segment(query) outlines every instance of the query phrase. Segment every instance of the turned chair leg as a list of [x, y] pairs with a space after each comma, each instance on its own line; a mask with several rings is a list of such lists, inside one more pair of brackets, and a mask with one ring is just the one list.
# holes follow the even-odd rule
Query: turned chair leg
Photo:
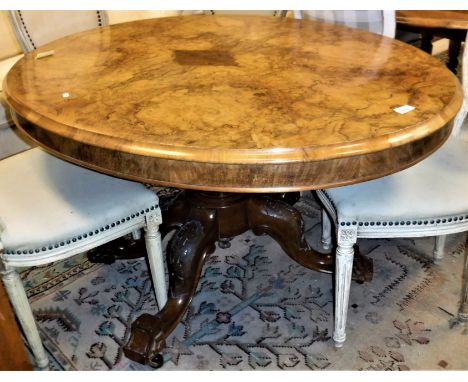
[[162, 221], [160, 212], [146, 216], [146, 220], [147, 224], [145, 230], [145, 240], [148, 256], [148, 260], [153, 284], [159, 309], [161, 310], [167, 302], [167, 291], [165, 279], [165, 270], [162, 252], [161, 237], [159, 230], [159, 226]]
[[331, 244], [332, 240], [331, 233], [332, 228], [330, 219], [325, 209], [322, 209], [322, 236], [321, 241], [323, 249], [327, 250], [331, 248]]
[[435, 245], [433, 253], [433, 259], [434, 263], [438, 263], [443, 259], [445, 251], [445, 246], [447, 235], [440, 235], [435, 237]]
[[468, 232], [466, 237], [465, 252], [465, 260], [463, 278], [462, 299], [458, 316], [459, 321], [468, 322]]
[[335, 264], [335, 324], [333, 336], [336, 348], [342, 347], [346, 339], [346, 325], [351, 281], [353, 265], [354, 250], [353, 247], [357, 240], [357, 231], [355, 227], [340, 227], [338, 231], [338, 235]]
[[[49, 362], [44, 349], [34, 318], [25, 290], [19, 275], [14, 268], [7, 265], [5, 265], [5, 270], [2, 271], [3, 275], [2, 279], [9, 298], [21, 327], [28, 342], [35, 359], [37, 366], [42, 369], [47, 369]], [[8, 349], [4, 349], [4, 351], [8, 351]]]

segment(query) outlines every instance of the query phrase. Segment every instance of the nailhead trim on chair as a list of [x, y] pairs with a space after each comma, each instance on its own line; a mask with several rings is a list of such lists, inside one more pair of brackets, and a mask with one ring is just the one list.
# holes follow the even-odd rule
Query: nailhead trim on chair
[[[432, 219], [428, 220], [398, 221], [366, 221], [362, 222], [350, 221], [341, 221], [339, 226], [366, 226], [406, 226], [425, 225], [443, 224], [466, 220], [468, 220], [468, 214], [462, 215], [443, 218]], [[322, 189], [322, 191], [325, 195], [334, 209], [337, 216], [337, 209], [334, 203], [326, 191]]]
[[[23, 16], [20, 10], [17, 11], [19, 16], [25, 32], [26, 32], [28, 38], [32, 45], [34, 49], [38, 49], [37, 48], [34, 42], [31, 37], [29, 32], [24, 21]], [[103, 26], [101, 11], [96, 11], [97, 14], [98, 26], [101, 27]]]
[[23, 18], [22, 14], [20, 10], [17, 11], [24, 29], [28, 37], [28, 38], [32, 45], [35, 50], [37, 48], [32, 39], [27, 28]]
[[86, 238], [94, 235], [119, 225], [125, 222], [150, 212], [154, 210], [159, 207], [159, 205], [155, 205], [148, 208], [142, 210], [131, 215], [111, 223], [103, 227], [98, 228], [93, 231], [88, 232], [63, 241], [40, 248], [25, 250], [19, 250], [11, 252], [5, 251], [4, 254], [7, 255], [13, 255], [30, 254], [43, 252], [49, 250], [51, 250], [60, 246], [65, 246], [65, 244], [69, 244]]
[[426, 220], [400, 221], [375, 221], [377, 222], [372, 221], [368, 222], [369, 221], [361, 222], [357, 223], [356, 221], [344, 221], [340, 222], [340, 226], [349, 226], [353, 225], [353, 226], [357, 225], [362, 226], [388, 226], [394, 226], [392, 225], [399, 226], [403, 226], [428, 225], [449, 223], [459, 221], [463, 221], [464, 219], [468, 219], [468, 215], [461, 215], [459, 216], [451, 217], [447, 218]]
[[96, 11], [98, 20], [98, 26], [101, 27], [102, 27], [102, 19], [100, 11]]

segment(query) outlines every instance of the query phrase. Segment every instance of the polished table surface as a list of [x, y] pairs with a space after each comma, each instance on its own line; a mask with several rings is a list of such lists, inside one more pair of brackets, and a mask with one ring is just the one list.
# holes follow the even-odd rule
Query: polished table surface
[[[58, 40], [28, 54], [15, 65], [5, 78], [3, 90], [23, 129], [41, 145], [51, 151], [76, 163], [126, 178], [175, 187], [217, 191], [262, 192], [314, 189], [366, 180], [400, 170], [422, 159], [438, 147], [450, 133], [450, 122], [460, 107], [462, 94], [458, 81], [437, 60], [406, 44], [374, 34], [318, 22], [285, 18], [246, 17], [187, 16], [138, 21], [92, 30]], [[414, 111], [399, 115], [392, 109], [407, 104], [414, 106]], [[54, 55], [35, 60], [37, 53], [54, 49]]]
[[398, 10], [396, 13], [396, 22], [421, 27], [446, 28], [457, 29], [468, 29], [468, 10]]
[[[163, 233], [176, 230], [167, 249], [169, 289], [167, 304], [155, 315], [143, 314], [132, 324], [131, 337], [123, 349], [128, 358], [157, 367], [161, 366], [165, 340], [182, 318], [195, 292], [204, 261], [217, 245], [227, 247], [231, 238], [247, 230], [272, 236], [289, 256], [307, 268], [329, 273], [333, 271], [333, 254], [322, 254], [312, 249], [305, 239], [302, 218], [298, 211], [280, 198], [251, 193], [312, 189], [356, 182], [389, 174], [412, 165], [436, 150], [450, 135], [453, 119], [463, 101], [459, 81], [436, 59], [404, 43], [359, 30], [317, 22], [284, 18], [188, 16], [131, 22], [89, 31], [63, 38], [25, 56], [8, 72], [3, 87], [15, 121], [22, 130], [50, 152], [81, 165], [126, 178], [189, 189], [163, 212]], [[356, 255], [352, 277], [365, 282], [372, 277], [372, 262]], [[393, 109], [409, 104], [415, 109], [401, 114]], [[36, 54], [52, 50], [52, 55], [37, 59]]]

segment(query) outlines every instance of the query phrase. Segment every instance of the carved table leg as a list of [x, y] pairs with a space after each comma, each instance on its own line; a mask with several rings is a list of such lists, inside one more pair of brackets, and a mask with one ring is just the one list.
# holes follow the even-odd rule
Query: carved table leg
[[306, 241], [304, 234], [304, 226], [302, 218], [299, 212], [287, 203], [280, 200], [262, 196], [251, 196], [248, 201], [247, 210], [249, 221], [249, 226], [255, 234], [267, 234], [276, 240], [287, 254], [298, 263], [310, 269], [328, 273], [333, 272], [333, 257], [329, 254], [321, 254], [313, 250]]
[[127, 357], [137, 362], [157, 368], [163, 365], [163, 357], [159, 354], [165, 345], [165, 340], [178, 324], [190, 303], [195, 292], [206, 255], [214, 251], [214, 244], [217, 238], [217, 230], [213, 219], [208, 218], [204, 221], [190, 221], [184, 224], [172, 239], [168, 254], [169, 282], [169, 297], [163, 309], [157, 315], [143, 314], [132, 324], [130, 339], [124, 348], [124, 352]]
[[232, 194], [196, 191], [185, 191], [163, 215], [163, 224], [160, 230], [165, 233], [177, 229], [167, 252], [169, 275], [169, 298], [162, 310], [155, 315], [143, 314], [132, 325], [130, 338], [124, 349], [125, 355], [132, 360], [155, 367], [162, 366], [163, 358], [159, 353], [165, 345], [165, 340], [181, 320], [194, 294], [206, 256], [214, 250], [216, 241], [225, 246], [228, 240], [250, 229], [256, 234], [268, 234], [274, 238], [288, 255], [300, 264], [310, 269], [329, 273], [333, 271], [333, 257], [329, 254], [322, 254], [315, 251], [309, 246], [304, 236], [304, 226], [300, 213], [279, 197], [270, 197], [258, 195]]
[[140, 258], [146, 256], [146, 247], [143, 239], [136, 240], [124, 237], [121, 237], [98, 247], [92, 249], [87, 252], [87, 258], [92, 263], [98, 263], [111, 264], [120, 259], [131, 259]]

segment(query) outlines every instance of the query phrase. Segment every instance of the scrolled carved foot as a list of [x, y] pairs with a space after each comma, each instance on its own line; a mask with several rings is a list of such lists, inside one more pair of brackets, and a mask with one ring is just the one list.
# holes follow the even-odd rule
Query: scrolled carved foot
[[161, 330], [162, 324], [157, 316], [153, 316], [149, 314], [143, 314], [135, 320], [131, 327], [131, 335], [126, 345], [124, 346], [123, 351], [126, 357], [141, 364], [147, 364], [153, 367], [161, 367], [163, 362], [162, 356], [159, 354], [165, 346], [165, 337]]

